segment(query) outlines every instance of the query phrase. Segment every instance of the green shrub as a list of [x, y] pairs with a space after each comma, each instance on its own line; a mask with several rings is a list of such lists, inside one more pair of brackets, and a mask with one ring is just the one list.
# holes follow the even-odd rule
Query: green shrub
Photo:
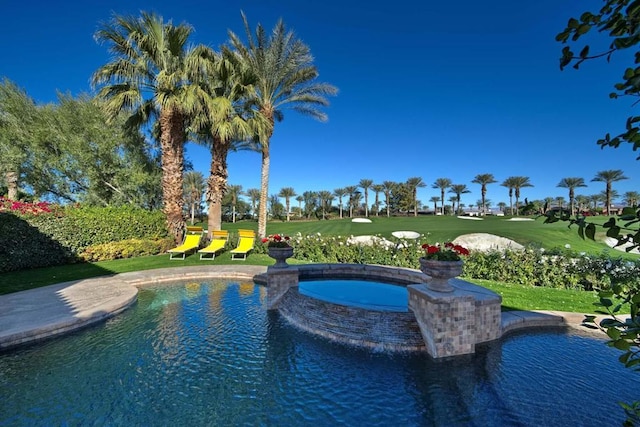
[[175, 246], [174, 240], [170, 237], [166, 237], [158, 240], [144, 239], [130, 239], [117, 242], [113, 242], [96, 245], [88, 247], [80, 254], [80, 258], [85, 261], [92, 262], [150, 255], [154, 255], [165, 252], [169, 249]]

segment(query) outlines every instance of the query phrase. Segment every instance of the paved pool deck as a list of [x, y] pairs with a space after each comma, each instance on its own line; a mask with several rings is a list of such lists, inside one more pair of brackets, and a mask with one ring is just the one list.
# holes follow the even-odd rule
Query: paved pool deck
[[[6, 349], [73, 331], [107, 319], [120, 313], [136, 302], [138, 290], [140, 286], [187, 280], [216, 279], [232, 279], [253, 281], [255, 276], [266, 273], [268, 267], [243, 265], [222, 265], [215, 266], [176, 267], [126, 273], [67, 282], [0, 296], [0, 349]], [[579, 325], [585, 316], [579, 313], [569, 313], [549, 311], [510, 311], [502, 313], [502, 329], [504, 334], [525, 328], [560, 327], [570, 327], [585, 332], [594, 332]]]

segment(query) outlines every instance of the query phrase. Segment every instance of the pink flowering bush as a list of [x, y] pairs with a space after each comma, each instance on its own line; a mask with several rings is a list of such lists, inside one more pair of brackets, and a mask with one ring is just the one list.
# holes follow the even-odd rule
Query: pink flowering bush
[[51, 205], [46, 202], [27, 202], [11, 200], [0, 196], [0, 212], [8, 212], [26, 215], [36, 215], [50, 213], [52, 212]]

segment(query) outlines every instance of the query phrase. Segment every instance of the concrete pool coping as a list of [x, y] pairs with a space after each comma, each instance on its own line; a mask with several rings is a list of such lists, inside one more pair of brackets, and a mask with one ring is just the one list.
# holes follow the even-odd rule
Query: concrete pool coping
[[[175, 267], [132, 272], [66, 282], [0, 296], [0, 349], [6, 349], [73, 331], [105, 320], [122, 312], [135, 303], [139, 286], [194, 279], [229, 279], [254, 280], [256, 276], [265, 274], [268, 267], [243, 265]], [[502, 311], [502, 329], [504, 334], [525, 328], [548, 327], [571, 327], [586, 332], [594, 332], [579, 325], [585, 315], [578, 313], [569, 313], [553, 311]]]

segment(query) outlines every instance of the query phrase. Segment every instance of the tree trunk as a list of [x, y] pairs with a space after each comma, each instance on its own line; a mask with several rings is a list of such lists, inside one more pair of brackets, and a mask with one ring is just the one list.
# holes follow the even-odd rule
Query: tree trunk
[[221, 230], [222, 216], [222, 200], [226, 192], [227, 188], [228, 171], [227, 164], [228, 144], [218, 138], [214, 138], [214, 144], [211, 151], [212, 156], [210, 168], [210, 175], [207, 182], [207, 189], [205, 195], [208, 206], [208, 220], [207, 224], [209, 238], [211, 235], [212, 231], [216, 231]]
[[8, 200], [18, 200], [18, 179], [19, 175], [17, 171], [7, 171], [5, 174], [5, 179], [7, 184], [8, 194]]
[[163, 204], [163, 211], [166, 217], [168, 232], [179, 244], [185, 227], [185, 219], [183, 213], [183, 178], [185, 133], [182, 115], [179, 111], [165, 108], [160, 112], [161, 146], [162, 182]]
[[270, 157], [267, 143], [267, 148], [263, 147], [262, 152], [261, 177], [261, 189], [259, 207], [258, 230], [258, 236], [261, 238], [266, 238], [267, 208], [268, 186], [269, 177]]

